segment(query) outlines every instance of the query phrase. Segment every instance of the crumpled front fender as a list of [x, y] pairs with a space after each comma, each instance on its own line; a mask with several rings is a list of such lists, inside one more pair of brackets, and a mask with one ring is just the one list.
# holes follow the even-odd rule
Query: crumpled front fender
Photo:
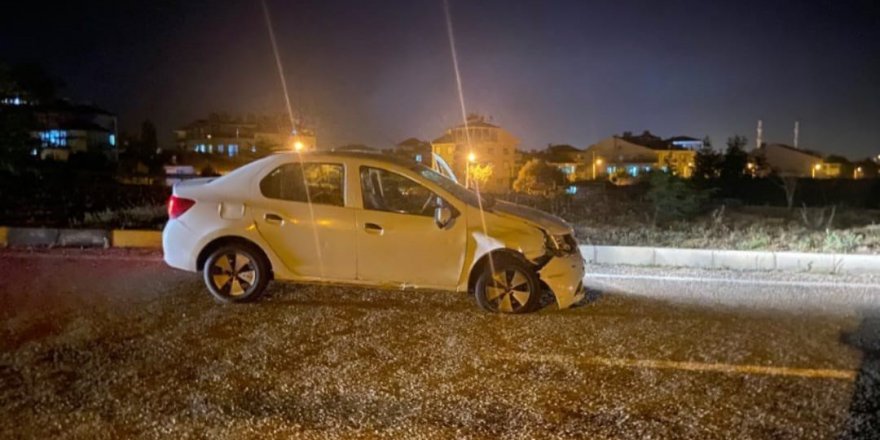
[[561, 257], [554, 257], [538, 271], [539, 278], [548, 286], [553, 293], [557, 302], [559, 309], [565, 309], [582, 300], [584, 296], [583, 279], [585, 272], [584, 262], [579, 252]]

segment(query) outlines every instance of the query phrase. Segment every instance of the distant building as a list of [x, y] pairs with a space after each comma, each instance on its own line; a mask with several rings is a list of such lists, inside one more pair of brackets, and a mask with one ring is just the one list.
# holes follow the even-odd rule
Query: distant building
[[474, 163], [481, 165], [492, 165], [492, 174], [480, 190], [490, 193], [506, 193], [510, 191], [512, 183], [516, 176], [517, 153], [516, 149], [520, 141], [510, 133], [498, 126], [486, 121], [484, 117], [477, 115], [468, 115], [467, 123], [450, 128], [445, 133], [431, 142], [432, 150], [446, 161], [452, 168], [461, 183], [467, 181], [468, 161], [469, 155], [473, 155]]
[[417, 139], [417, 138], [412, 137], [398, 143], [391, 152], [394, 155], [406, 158], [425, 165], [426, 166], [431, 167], [433, 163], [432, 158], [432, 146], [430, 142]]
[[842, 177], [842, 163], [828, 163], [820, 153], [783, 144], [765, 144], [753, 152], [754, 155], [762, 157], [765, 165], [780, 176], [820, 178], [837, 178]]
[[57, 100], [48, 104], [42, 103], [19, 96], [3, 98], [0, 102], [0, 111], [19, 112], [29, 114], [33, 122], [29, 130], [35, 146], [29, 154], [45, 159], [64, 161], [68, 160], [71, 154], [86, 152], [103, 152], [111, 159], [117, 159], [117, 115], [92, 105], [78, 104], [63, 100]]
[[690, 150], [698, 150], [705, 146], [703, 140], [697, 139], [692, 137], [684, 136], [676, 136], [671, 138], [666, 139], [666, 142], [671, 144], [674, 146]]
[[194, 167], [190, 165], [167, 165], [163, 167], [166, 175], [165, 185], [169, 187], [185, 179], [194, 177], [197, 175]]
[[233, 117], [223, 114], [212, 114], [206, 119], [200, 119], [175, 130], [177, 146], [181, 151], [235, 157], [240, 155], [257, 156], [265, 155], [277, 150], [297, 149], [303, 151], [316, 150], [316, 137], [313, 131], [300, 125], [292, 126], [287, 115]]
[[548, 163], [559, 169], [566, 177], [570, 181], [578, 180], [583, 176], [589, 161], [584, 150], [579, 149], [569, 145], [549, 145], [541, 156]]
[[680, 137], [667, 139], [663, 139], [652, 134], [648, 130], [635, 136], [628, 132], [620, 136], [612, 136], [587, 147], [584, 154], [589, 168], [588, 177], [597, 179], [634, 178], [653, 170], [664, 170], [685, 178], [690, 178], [693, 173], [696, 152], [693, 148], [702, 147], [702, 141], [697, 142], [694, 138]]

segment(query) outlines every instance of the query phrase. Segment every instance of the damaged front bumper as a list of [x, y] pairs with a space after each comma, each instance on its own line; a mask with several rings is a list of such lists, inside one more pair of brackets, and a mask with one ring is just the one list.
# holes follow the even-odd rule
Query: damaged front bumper
[[583, 285], [583, 280], [585, 273], [585, 264], [580, 252], [576, 251], [570, 254], [562, 256], [555, 256], [542, 266], [538, 272], [539, 278], [548, 286], [555, 296], [559, 309], [566, 309], [582, 300], [585, 295], [585, 289]]

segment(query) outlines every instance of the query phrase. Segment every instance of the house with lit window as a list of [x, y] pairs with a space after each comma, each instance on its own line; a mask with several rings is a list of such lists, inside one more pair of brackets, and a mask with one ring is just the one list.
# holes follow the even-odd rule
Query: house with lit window
[[447, 162], [461, 182], [467, 182], [470, 167], [479, 166], [481, 170], [491, 169], [491, 173], [484, 184], [480, 187], [481, 191], [489, 193], [506, 193], [510, 191], [517, 172], [517, 147], [520, 141], [506, 130], [488, 121], [483, 116], [472, 114], [467, 117], [466, 123], [447, 129], [445, 133], [431, 142], [432, 151]]
[[697, 150], [701, 149], [704, 145], [704, 141], [699, 139], [687, 136], [677, 136], [666, 139], [666, 142], [674, 146], [689, 150]]
[[432, 156], [432, 146], [430, 142], [411, 137], [398, 143], [390, 152], [393, 155], [410, 160], [431, 167], [433, 163]]
[[795, 147], [788, 145], [775, 143], [773, 144], [764, 144], [755, 150], [752, 154], [760, 157], [766, 166], [778, 175], [788, 177], [815, 178], [838, 178], [842, 176], [842, 164], [827, 162], [822, 154], [814, 151]]
[[[588, 169], [586, 174], [589, 179], [633, 179], [654, 170], [667, 171], [681, 177], [688, 178], [692, 177], [696, 152], [694, 148], [702, 147], [702, 141], [697, 142], [681, 140], [685, 137], [663, 139], [646, 131], [639, 135], [634, 135], [629, 132], [604, 139], [586, 148], [583, 156], [586, 160]], [[679, 139], [679, 143], [675, 143], [674, 139]]]
[[585, 172], [588, 162], [585, 151], [569, 145], [548, 145], [547, 149], [539, 156], [549, 164], [560, 170], [566, 177], [571, 182], [581, 179]]
[[177, 145], [180, 151], [211, 155], [217, 155], [233, 158], [240, 156], [259, 157], [278, 150], [291, 150], [308, 151], [316, 149], [316, 137], [314, 132], [299, 123], [292, 124], [286, 115], [251, 115], [234, 117], [224, 114], [211, 114], [208, 118], [196, 120], [174, 131]]
[[88, 152], [100, 152], [106, 154], [109, 159], [113, 160], [117, 159], [117, 118], [115, 114], [90, 104], [79, 104], [64, 100], [54, 100], [50, 102], [40, 102], [25, 94], [11, 94], [0, 97], [0, 111], [25, 115], [30, 124], [27, 128], [33, 141], [33, 147], [30, 152], [32, 156], [47, 159], [66, 161], [72, 154]]
[[37, 156], [43, 159], [66, 161], [72, 154], [88, 152], [102, 152], [112, 159], [117, 159], [117, 115], [92, 105], [76, 104], [60, 100], [48, 105], [36, 105], [30, 108], [34, 117], [35, 123], [31, 130], [31, 135], [38, 143], [31, 152], [31, 156]]

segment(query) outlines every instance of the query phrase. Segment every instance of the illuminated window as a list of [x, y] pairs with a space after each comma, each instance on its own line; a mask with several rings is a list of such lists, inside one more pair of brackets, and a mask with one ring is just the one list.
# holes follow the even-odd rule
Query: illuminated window
[[415, 161], [421, 163], [423, 159], [422, 154], [416, 154], [415, 157]]
[[433, 217], [435, 204], [437, 197], [433, 192], [409, 178], [387, 170], [362, 166], [360, 169], [361, 185], [364, 209], [378, 211], [382, 211], [399, 214]]
[[309, 201], [313, 203], [336, 206], [344, 206], [343, 166], [339, 164], [319, 163], [310, 163], [306, 164], [290, 163], [281, 166], [273, 171], [260, 182], [260, 188], [263, 195], [268, 198], [304, 203]]
[[49, 130], [40, 133], [40, 138], [44, 147], [67, 147], [67, 132], [62, 130]]
[[109, 144], [112, 146], [116, 146], [116, 135], [114, 134], [110, 134], [109, 137]]
[[0, 102], [2, 104], [18, 106], [27, 104], [29, 103], [25, 100], [21, 99], [20, 97], [16, 96], [17, 97], [7, 98], [3, 98]]

